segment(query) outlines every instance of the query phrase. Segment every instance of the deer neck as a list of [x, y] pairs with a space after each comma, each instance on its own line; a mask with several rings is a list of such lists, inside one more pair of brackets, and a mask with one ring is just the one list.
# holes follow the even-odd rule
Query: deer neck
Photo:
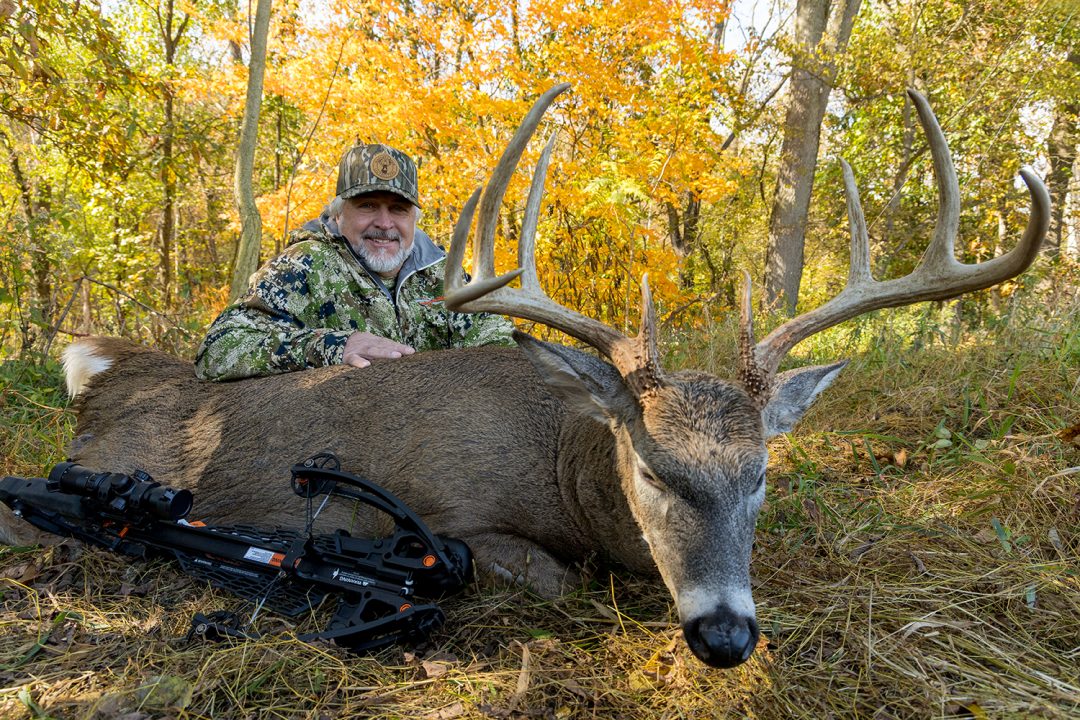
[[558, 471], [560, 489], [567, 511], [584, 534], [589, 550], [636, 572], [655, 573], [656, 569], [640, 528], [631, 512], [624, 488], [624, 478], [632, 478], [635, 454], [628, 434], [622, 426], [613, 431], [608, 425], [583, 416], [577, 416], [566, 421], [561, 432]]

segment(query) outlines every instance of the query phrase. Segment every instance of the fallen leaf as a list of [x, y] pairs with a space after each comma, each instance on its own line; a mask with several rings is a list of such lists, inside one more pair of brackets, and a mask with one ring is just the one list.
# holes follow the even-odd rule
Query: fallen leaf
[[487, 716], [500, 720], [504, 720], [511, 717], [514, 713], [514, 711], [506, 708], [498, 708], [486, 703], [482, 703], [477, 708], [479, 712]]
[[119, 592], [120, 595], [125, 597], [130, 596], [142, 597], [147, 595], [150, 589], [150, 584], [146, 583], [139, 585], [135, 585], [125, 582], [121, 584]]
[[596, 694], [588, 691], [580, 685], [577, 681], [572, 678], [568, 678], [559, 682], [560, 685], [572, 693], [583, 699], [588, 700], [595, 701], [597, 698]]
[[852, 560], [857, 560], [873, 548], [875, 544], [875, 541], [869, 541], [852, 550], [848, 557]]
[[590, 598], [590, 602], [600, 615], [606, 619], [618, 622], [620, 619], [617, 613], [610, 607], [599, 602], [593, 598]]
[[1065, 551], [1060, 535], [1056, 527], [1051, 527], [1048, 531], [1048, 537], [1051, 543], [1059, 553], [1064, 553]]
[[904, 449], [900, 449], [894, 453], [892, 459], [894, 464], [902, 469], [906, 466], [908, 458], [907, 455], [907, 451]]
[[465, 708], [461, 702], [456, 702], [450, 705], [422, 716], [427, 720], [450, 720], [459, 717], [465, 713]]
[[9, 579], [22, 584], [28, 584], [40, 574], [41, 568], [39, 564], [31, 562], [23, 564], [16, 565], [6, 572], [3, 579]]
[[987, 720], [988, 716], [986, 712], [978, 703], [972, 702], [963, 705], [975, 720]]
[[655, 679], [650, 677], [640, 670], [635, 670], [629, 675], [628, 682], [630, 689], [638, 692], [655, 689], [659, 684]]
[[1080, 437], [1080, 422], [1058, 432], [1058, 436], [1064, 441], [1076, 444], [1080, 444], [1078, 440]]
[[440, 677], [448, 672], [450, 668], [450, 664], [439, 662], [433, 662], [425, 659], [421, 664], [425, 677], [429, 679]]

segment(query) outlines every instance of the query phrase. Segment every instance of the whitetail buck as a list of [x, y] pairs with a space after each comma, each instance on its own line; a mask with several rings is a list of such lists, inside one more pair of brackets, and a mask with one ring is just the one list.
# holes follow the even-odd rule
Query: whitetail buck
[[[495, 169], [485, 192], [477, 223], [474, 278], [468, 286], [456, 281], [479, 192], [468, 201], [454, 230], [445, 304], [458, 310], [503, 313], [558, 329], [598, 349], [610, 362], [576, 349], [517, 335], [519, 348], [488, 348], [420, 354], [359, 369], [339, 366], [222, 384], [197, 381], [190, 364], [119, 339], [91, 338], [72, 345], [66, 353], [69, 390], [77, 397], [78, 429], [69, 456], [86, 467], [119, 471], [146, 470], [160, 481], [195, 491], [195, 515], [209, 520], [299, 526], [303, 520], [302, 501], [291, 493], [286, 477], [289, 465], [323, 450], [335, 452], [345, 468], [384, 485], [418, 512], [434, 531], [468, 541], [480, 569], [552, 596], [578, 584], [575, 565], [590, 555], [642, 572], [659, 572], [676, 603], [687, 642], [701, 661], [724, 668], [746, 661], [759, 641], [749, 569], [756, 517], [765, 494], [766, 440], [791, 428], [845, 363], [776, 372], [784, 356], [799, 340], [869, 310], [951, 297], [995, 284], [1023, 272], [1036, 256], [1049, 218], [1047, 192], [1032, 172], [1022, 171], [1033, 202], [1028, 227], [1014, 251], [979, 265], [964, 265], [953, 259], [960, 193], [946, 142], [925, 98], [910, 92], [929, 140], [941, 201], [936, 230], [921, 264], [907, 277], [877, 283], [871, 277], [866, 229], [850, 167], [844, 165], [852, 248], [848, 285], [834, 300], [783, 325], [754, 345], [748, 282], [742, 300], [741, 367], [734, 383], [697, 371], [665, 372], [657, 352], [655, 319], [647, 284], [643, 281], [642, 328], [635, 339], [550, 301], [538, 286], [532, 250], [551, 143], [547, 145], [535, 172], [522, 226], [519, 271], [495, 277], [493, 247], [498, 212], [511, 175], [548, 105], [566, 86], [557, 86], [542, 96], [524, 120]], [[333, 526], [378, 531], [348, 507], [333, 507], [319, 519]], [[507, 285], [520, 274], [521, 288]]]

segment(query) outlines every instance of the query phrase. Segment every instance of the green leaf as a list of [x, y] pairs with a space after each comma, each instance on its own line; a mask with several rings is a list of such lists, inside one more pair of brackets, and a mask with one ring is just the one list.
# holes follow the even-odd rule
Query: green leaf
[[1009, 539], [1009, 533], [998, 518], [994, 517], [991, 520], [991, 524], [997, 537], [1005, 552], [1011, 554], [1012, 550], [1012, 545]]

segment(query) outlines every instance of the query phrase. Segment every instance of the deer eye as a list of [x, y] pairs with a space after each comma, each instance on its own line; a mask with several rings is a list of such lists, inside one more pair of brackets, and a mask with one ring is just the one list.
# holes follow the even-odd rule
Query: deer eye
[[759, 492], [763, 487], [765, 483], [766, 479], [766, 472], [762, 471], [757, 480], [750, 494], [755, 494]]
[[661, 491], [668, 491], [667, 485], [664, 482], [657, 478], [653, 472], [647, 468], [642, 466], [638, 469], [643, 480], [649, 485]]

